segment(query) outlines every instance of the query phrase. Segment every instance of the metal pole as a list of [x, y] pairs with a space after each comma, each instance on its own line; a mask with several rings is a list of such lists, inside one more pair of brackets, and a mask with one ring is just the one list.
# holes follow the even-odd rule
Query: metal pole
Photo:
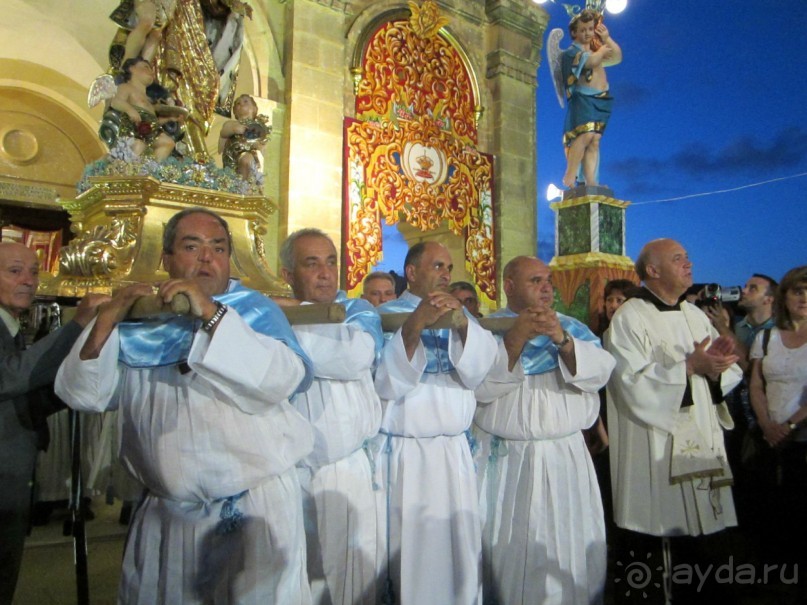
[[71, 435], [72, 469], [69, 509], [71, 517], [71, 532], [73, 536], [74, 552], [74, 561], [76, 577], [77, 605], [89, 605], [89, 591], [87, 547], [84, 516], [82, 508], [81, 443], [81, 425], [79, 413], [71, 409], [69, 412]]

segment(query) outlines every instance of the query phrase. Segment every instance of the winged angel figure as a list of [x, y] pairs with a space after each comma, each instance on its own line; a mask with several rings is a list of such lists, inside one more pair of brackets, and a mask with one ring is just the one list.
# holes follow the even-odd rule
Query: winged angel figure
[[565, 108], [565, 89], [562, 76], [561, 61], [562, 51], [560, 48], [560, 42], [564, 36], [563, 28], [555, 28], [550, 31], [547, 41], [547, 55], [553, 83], [557, 98], [561, 108]]

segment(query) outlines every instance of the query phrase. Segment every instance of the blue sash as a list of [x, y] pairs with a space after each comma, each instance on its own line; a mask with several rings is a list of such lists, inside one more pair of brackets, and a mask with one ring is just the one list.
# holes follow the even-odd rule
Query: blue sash
[[[449, 341], [451, 334], [451, 329], [443, 329], [437, 330], [427, 329], [421, 332], [421, 341], [425, 351], [427, 363], [424, 372], [433, 374], [442, 373], [449, 373], [455, 369], [449, 357]], [[378, 307], [379, 313], [412, 313], [420, 303], [421, 298], [406, 291], [398, 299], [385, 303]], [[466, 311], [469, 321], [475, 321]]]
[[[201, 325], [200, 319], [184, 314], [161, 322], [121, 322], [119, 326], [120, 344], [119, 361], [130, 368], [149, 368], [173, 365], [187, 361], [195, 333]], [[231, 279], [227, 292], [212, 297], [213, 299], [231, 307], [255, 332], [269, 336], [284, 343], [296, 353], [304, 363], [306, 374], [296, 392], [303, 392], [309, 387], [313, 377], [312, 363], [300, 347], [283, 311], [271, 300], [259, 292], [245, 287], [237, 280]]]
[[[525, 375], [535, 375], [545, 373], [553, 370], [559, 366], [557, 348], [548, 336], [539, 335], [527, 342], [522, 351], [520, 358]], [[585, 341], [593, 342], [601, 348], [600, 340], [581, 321], [557, 312], [558, 318], [562, 328], [568, 332], [572, 337]], [[492, 314], [489, 317], [515, 317], [519, 315], [507, 307]]]
[[346, 315], [345, 324], [356, 324], [364, 331], [371, 335], [374, 341], [376, 358], [378, 358], [383, 347], [384, 341], [380, 317], [374, 306], [366, 300], [361, 298], [348, 299], [345, 291], [339, 290], [334, 302], [344, 305], [346, 310]]

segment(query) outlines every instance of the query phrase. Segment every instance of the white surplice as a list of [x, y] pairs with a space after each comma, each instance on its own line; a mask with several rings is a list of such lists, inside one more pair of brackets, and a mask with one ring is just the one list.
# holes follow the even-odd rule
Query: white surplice
[[[709, 534], [737, 524], [730, 487], [712, 481], [708, 476], [673, 481], [671, 477], [671, 459], [673, 436], [684, 420], [695, 423], [699, 441], [692, 447], [725, 461], [724, 430], [734, 428], [725, 402], [715, 404], [706, 378], [696, 375], [686, 377], [686, 356], [694, 350], [694, 344], [709, 336], [714, 341], [718, 335], [703, 312], [688, 302], [673, 310], [660, 310], [659, 304], [634, 297], [617, 310], [606, 335], [606, 349], [615, 356], [617, 364], [608, 385], [608, 420], [615, 521], [618, 526], [649, 535], [672, 536]], [[719, 388], [723, 396], [740, 382], [741, 369], [735, 364], [722, 373]], [[693, 405], [681, 408], [687, 382], [690, 386]]]
[[575, 338], [576, 374], [572, 375], [561, 358], [558, 367], [540, 374], [525, 375], [521, 358], [509, 372], [508, 354], [502, 342], [499, 347], [496, 363], [484, 383], [475, 390], [479, 405], [475, 418], [480, 447], [479, 463], [481, 508], [484, 520], [483, 547], [485, 602], [503, 605], [522, 604], [588, 605], [602, 601], [606, 572], [606, 546], [602, 503], [596, 475], [581, 431], [592, 426], [597, 420], [599, 409], [598, 391], [606, 382], [614, 365], [613, 357], [595, 343]]
[[[79, 353], [93, 325], [88, 326], [58, 372], [55, 392], [72, 408], [98, 412], [117, 408], [121, 434], [121, 462], [149, 491], [135, 512], [126, 545], [118, 602], [129, 604], [179, 603], [310, 604], [310, 594], [305, 567], [305, 547], [300, 490], [295, 464], [311, 450], [313, 440], [310, 426], [287, 402], [305, 374], [301, 359], [284, 343], [253, 331], [232, 308], [221, 320], [213, 336], [200, 330], [195, 334], [187, 363], [191, 371], [183, 374], [177, 365], [140, 369], [130, 368], [118, 363], [119, 339], [117, 327], [111, 334], [97, 359], [80, 361]], [[241, 527], [227, 532], [222, 525], [227, 517], [236, 518], [241, 511]]]
[[300, 477], [304, 495], [309, 576], [314, 604], [375, 605], [379, 562], [376, 492], [373, 487], [373, 473], [365, 442], [377, 435], [381, 419], [380, 402], [373, 385], [372, 371], [375, 359], [375, 341], [359, 324], [343, 324], [293, 326], [299, 343], [314, 364], [314, 381], [307, 391], [296, 396], [292, 404], [312, 425], [315, 439], [313, 451], [301, 462]]
[[[481, 522], [479, 516], [476, 475], [467, 433], [471, 425], [476, 404], [473, 390], [486, 376], [495, 358], [497, 345], [493, 335], [470, 320], [464, 347], [458, 332], [451, 330], [448, 356], [455, 369], [444, 373], [425, 373], [427, 362], [422, 339], [410, 362], [407, 356], [400, 330], [386, 343], [376, 375], [376, 388], [382, 400], [383, 453], [377, 465], [387, 492], [389, 544], [389, 564], [398, 602], [404, 605], [422, 605], [426, 603], [467, 605], [481, 601]], [[406, 291], [399, 300], [409, 300], [417, 306], [420, 298]]]

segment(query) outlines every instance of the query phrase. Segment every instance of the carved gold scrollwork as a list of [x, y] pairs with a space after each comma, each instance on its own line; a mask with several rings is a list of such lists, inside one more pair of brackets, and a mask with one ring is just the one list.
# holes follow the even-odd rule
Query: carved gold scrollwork
[[411, 14], [409, 24], [413, 32], [418, 36], [424, 38], [428, 38], [434, 36], [445, 25], [449, 24], [449, 19], [441, 15], [437, 4], [432, 0], [424, 0], [422, 5], [418, 6], [415, 2], [411, 1], [408, 4]]
[[81, 235], [60, 250], [60, 274], [84, 277], [107, 277], [114, 273], [127, 272], [133, 261], [141, 219], [137, 216], [116, 216], [109, 223], [95, 226], [90, 232]]
[[261, 220], [251, 220], [249, 223], [249, 230], [251, 234], [251, 238], [258, 261], [261, 266], [270, 273], [273, 273], [267, 260], [265, 244], [263, 237], [267, 232], [267, 227], [265, 222]]
[[478, 149], [478, 127], [483, 111], [475, 78], [466, 54], [444, 27], [448, 23], [433, 0], [409, 1], [410, 19], [396, 17], [374, 29], [352, 71], [354, 75], [356, 117], [346, 121], [345, 140], [347, 155], [345, 212], [347, 223], [344, 268], [348, 290], [352, 292], [381, 256], [382, 220], [391, 226], [400, 220], [424, 231], [436, 230], [443, 224], [466, 241], [466, 265], [483, 295], [492, 301], [496, 299], [496, 283], [493, 214], [493, 158]]

